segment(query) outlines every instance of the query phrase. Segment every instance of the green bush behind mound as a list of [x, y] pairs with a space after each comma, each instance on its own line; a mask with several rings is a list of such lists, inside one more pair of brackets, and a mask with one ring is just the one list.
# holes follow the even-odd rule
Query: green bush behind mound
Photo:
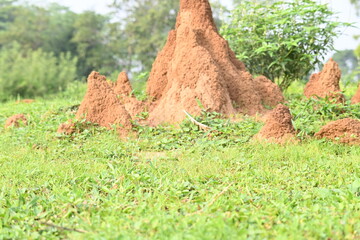
[[1, 48], [0, 53], [0, 101], [2, 101], [17, 97], [26, 98], [30, 98], [39, 97], [59, 92], [65, 89], [68, 84], [76, 78], [76, 58], [72, 58], [70, 54], [60, 54], [60, 56], [56, 57], [51, 53], [47, 53], [41, 50], [29, 50], [23, 49], [16, 43], [10, 46]]

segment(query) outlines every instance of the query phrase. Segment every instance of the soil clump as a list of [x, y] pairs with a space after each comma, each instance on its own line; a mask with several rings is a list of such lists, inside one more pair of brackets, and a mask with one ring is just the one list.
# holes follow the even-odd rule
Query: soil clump
[[169, 33], [166, 45], [158, 55], [155, 61], [148, 81], [147, 92], [153, 102], [149, 114], [149, 125], [157, 125], [163, 123], [177, 123], [185, 118], [184, 110], [193, 115], [199, 115], [202, 109], [208, 111], [213, 111], [228, 115], [239, 113], [252, 115], [266, 112], [263, 102], [274, 106], [283, 100], [281, 90], [273, 83], [264, 77], [254, 80], [250, 73], [246, 72], [244, 64], [238, 60], [225, 39], [221, 37], [214, 22], [210, 5], [208, 0], [180, 0], [180, 10], [178, 15], [175, 29]]
[[67, 121], [67, 122], [60, 124], [58, 128], [57, 133], [67, 135], [71, 135], [75, 133], [76, 131], [76, 127], [75, 123], [74, 123], [71, 121]]
[[325, 138], [335, 141], [333, 142], [338, 142], [353, 145], [360, 145], [360, 120], [348, 118], [344, 119], [343, 119], [335, 121], [329, 123], [323, 127], [321, 129], [319, 132], [315, 134], [316, 137], [321, 138]]
[[5, 123], [5, 128], [15, 127], [17, 128], [21, 126], [21, 124], [26, 125], [28, 124], [28, 121], [24, 114], [16, 114], [7, 119]]
[[271, 142], [282, 144], [288, 142], [296, 142], [296, 135], [295, 137], [296, 132], [293, 126], [292, 121], [292, 116], [290, 112], [289, 108], [281, 104], [280, 104], [268, 114], [265, 121], [265, 124], [258, 134], [253, 138], [260, 140], [265, 140]]
[[101, 75], [97, 72], [92, 72], [88, 78], [88, 88], [85, 96], [76, 114], [76, 119], [85, 119], [90, 122], [98, 124], [101, 126], [106, 127], [110, 129], [112, 125], [116, 125], [120, 136], [125, 136], [129, 131], [132, 127], [131, 121], [131, 117], [126, 110], [124, 106], [120, 101], [110, 84], [107, 82], [106, 77]]
[[351, 102], [352, 104], [356, 104], [360, 103], [360, 84], [359, 87], [356, 93], [352, 99]]
[[331, 99], [336, 99], [338, 103], [343, 103], [345, 100], [345, 98], [341, 91], [339, 83], [341, 78], [341, 71], [337, 63], [331, 58], [324, 66], [322, 72], [312, 74], [309, 81], [306, 85], [304, 90], [304, 94], [307, 98], [316, 97], [326, 98], [327, 97]]
[[16, 102], [17, 103], [21, 103], [30, 104], [36, 101], [33, 99], [23, 99]]

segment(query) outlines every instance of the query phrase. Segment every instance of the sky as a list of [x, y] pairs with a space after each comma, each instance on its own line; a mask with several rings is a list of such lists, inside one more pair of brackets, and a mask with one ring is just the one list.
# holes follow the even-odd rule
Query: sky
[[[333, 11], [338, 13], [338, 20], [345, 22], [352, 22], [356, 24], [357, 29], [349, 27], [342, 29], [341, 35], [335, 42], [335, 47], [337, 50], [350, 49], [354, 49], [360, 44], [360, 40], [354, 40], [352, 35], [360, 35], [360, 17], [356, 16], [356, 12], [353, 6], [349, 2], [349, 0], [317, 0], [321, 3], [328, 3], [330, 7]], [[85, 10], [92, 10], [104, 14], [109, 12], [109, 8], [107, 6], [114, 0], [44, 0], [28, 0], [29, 3], [40, 4], [44, 4], [44, 2], [55, 2], [61, 5], [68, 6], [72, 10], [76, 12], [81, 12]], [[231, 8], [231, 0], [221, 0], [221, 3]]]

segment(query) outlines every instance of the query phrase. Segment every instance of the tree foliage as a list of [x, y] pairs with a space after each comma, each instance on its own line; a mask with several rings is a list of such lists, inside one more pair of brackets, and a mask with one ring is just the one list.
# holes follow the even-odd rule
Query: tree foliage
[[138, 0], [134, 1], [126, 0], [115, 0], [112, 6], [118, 19], [119, 26], [118, 27], [120, 33], [127, 46], [126, 49], [128, 57], [128, 67], [132, 68], [135, 64], [141, 67], [141, 70], [149, 70], [158, 52], [165, 43], [167, 34], [173, 27], [175, 23], [178, 6], [178, 0], [169, 0], [165, 1], [161, 0]]
[[24, 50], [20, 44], [15, 43], [10, 46], [0, 51], [0, 101], [5, 100], [13, 96], [29, 97], [42, 96], [49, 94], [58, 92], [63, 89], [65, 89], [68, 83], [76, 78], [76, 58], [72, 58], [70, 54], [61, 54], [58, 58], [52, 53], [47, 53], [40, 49], [36, 50]]
[[17, 4], [9, 1], [1, 0], [3, 4], [0, 5], [0, 49], [17, 42], [22, 49], [35, 50], [41, 49], [45, 52], [52, 53], [57, 57], [63, 54], [69, 53], [78, 58], [77, 74], [79, 78], [85, 77], [93, 70], [101, 71], [105, 74], [109, 74], [120, 68], [121, 62], [113, 54], [112, 50], [108, 41], [110, 32], [109, 28], [110, 22], [110, 18], [96, 13], [92, 11], [77, 14], [71, 11], [66, 7], [56, 4], [51, 4], [46, 7], [41, 7], [33, 5]]
[[333, 56], [333, 59], [338, 63], [342, 73], [342, 80], [348, 82], [354, 81], [355, 80], [360, 79], [360, 75], [357, 70], [360, 66], [357, 58], [354, 51], [349, 49], [348, 50], [344, 50], [336, 52]]
[[285, 89], [295, 80], [300, 79], [307, 75], [323, 58], [328, 51], [333, 49], [334, 38], [339, 34], [338, 28], [346, 24], [332, 20], [334, 14], [325, 4], [318, 4], [314, 1], [310, 0], [278, 1], [273, 3], [259, 2], [244, 0], [238, 6], [231, 14], [231, 22], [224, 25], [221, 32], [228, 41], [240, 60], [244, 62], [251, 73], [264, 75], [274, 81], [277, 80], [281, 88]]

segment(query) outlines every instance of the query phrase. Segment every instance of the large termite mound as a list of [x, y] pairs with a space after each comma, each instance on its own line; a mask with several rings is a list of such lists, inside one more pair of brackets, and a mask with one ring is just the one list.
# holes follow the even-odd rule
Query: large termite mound
[[[150, 112], [149, 122], [154, 125], [166, 122], [172, 123], [182, 121], [185, 117], [184, 110], [194, 115], [200, 114], [202, 105], [207, 111], [214, 111], [228, 115], [238, 113], [253, 114], [266, 111], [261, 102], [271, 102], [270, 106], [278, 104], [268, 100], [268, 93], [274, 94], [283, 101], [281, 90], [269, 80], [264, 78], [256, 82], [249, 73], [245, 71], [245, 65], [236, 58], [234, 52], [230, 49], [227, 41], [220, 36], [217, 29], [212, 16], [212, 11], [208, 0], [180, 0], [180, 11], [178, 15], [175, 29], [170, 32], [165, 46], [156, 59], [148, 80], [147, 91], [154, 104]], [[271, 91], [263, 91], [269, 85]]]
[[277, 106], [280, 102], [284, 102], [285, 100], [281, 91], [281, 90], [278, 85], [275, 84], [268, 79], [264, 76], [260, 76], [254, 79], [256, 89], [258, 94], [260, 95], [261, 99], [263, 105], [269, 107], [273, 107]]
[[290, 112], [289, 108], [281, 104], [279, 104], [275, 109], [270, 112], [266, 118], [266, 121], [264, 127], [260, 131], [255, 137], [255, 139], [278, 143], [285, 143], [291, 141], [296, 141], [295, 133], [296, 133], [292, 123], [292, 116]]
[[331, 58], [324, 66], [322, 71], [318, 73], [312, 74], [309, 81], [306, 85], [304, 91], [304, 95], [309, 98], [313, 97], [317, 97], [335, 99], [339, 102], [344, 102], [345, 100], [344, 96], [341, 92], [339, 83], [341, 78], [341, 71], [337, 63]]
[[8, 118], [5, 123], [5, 128], [14, 127], [19, 127], [22, 125], [20, 124], [27, 125], [28, 121], [24, 114], [17, 114]]
[[354, 145], [360, 145], [360, 120], [359, 120], [348, 118], [344, 119], [343, 119], [335, 121], [329, 123], [323, 127], [321, 129], [318, 133], [315, 134], [316, 137], [321, 138], [327, 138], [334, 141], [338, 141], [342, 143]]
[[351, 103], [354, 104], [360, 103], [360, 84], [359, 87], [356, 93], [353, 98], [352, 97]]
[[111, 128], [111, 125], [117, 124], [120, 135], [122, 135], [128, 131], [132, 126], [131, 122], [131, 118], [129, 114], [126, 110], [123, 104], [122, 105], [112, 87], [107, 81], [105, 76], [103, 76], [96, 72], [92, 72], [88, 78], [88, 88], [85, 96], [80, 106], [76, 115], [77, 119], [85, 119], [90, 122], [99, 124], [99, 125], [104, 127]]

